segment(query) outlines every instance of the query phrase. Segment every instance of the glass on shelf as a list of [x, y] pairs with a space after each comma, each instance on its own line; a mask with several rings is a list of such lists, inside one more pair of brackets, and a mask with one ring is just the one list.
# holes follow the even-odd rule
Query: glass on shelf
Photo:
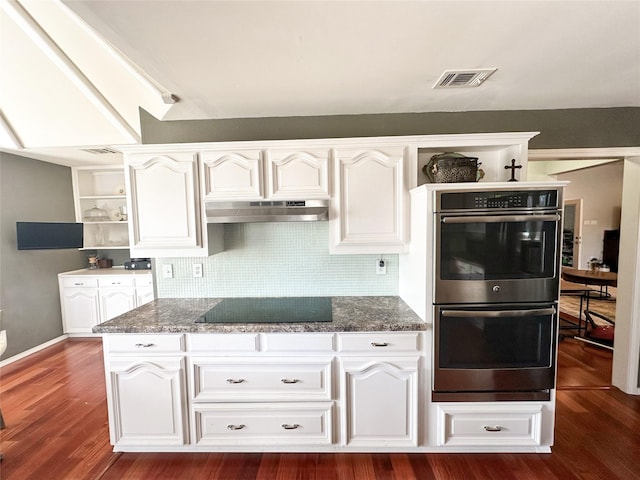
[[110, 221], [111, 219], [108, 213], [104, 210], [95, 206], [83, 212], [83, 221], [88, 222], [97, 222]]

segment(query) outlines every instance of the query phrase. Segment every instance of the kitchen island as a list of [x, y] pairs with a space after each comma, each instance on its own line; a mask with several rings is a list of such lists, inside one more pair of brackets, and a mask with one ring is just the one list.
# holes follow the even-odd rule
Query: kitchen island
[[196, 323], [197, 319], [225, 299], [219, 298], [160, 298], [93, 328], [94, 333], [188, 333], [299, 332], [415, 331], [421, 331], [429, 328], [429, 324], [420, 319], [398, 296], [360, 296], [358, 297], [331, 297], [333, 321], [327, 322], [237, 323]]
[[203, 323], [196, 321], [225, 299], [158, 299], [93, 328], [103, 335], [110, 435], [115, 451], [162, 451], [185, 452], [210, 451], [296, 451], [300, 452], [365, 451], [445, 452], [462, 451], [489, 452], [549, 452], [553, 434], [553, 402], [458, 403], [438, 404], [431, 402], [431, 324], [420, 319], [399, 297], [331, 297], [331, 322]]

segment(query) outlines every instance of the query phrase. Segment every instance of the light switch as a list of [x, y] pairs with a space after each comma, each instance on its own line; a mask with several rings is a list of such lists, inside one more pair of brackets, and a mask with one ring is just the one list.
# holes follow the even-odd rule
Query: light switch
[[162, 267], [162, 274], [163, 278], [173, 278], [173, 271], [172, 264], [163, 264]]
[[193, 277], [195, 278], [199, 278], [203, 277], [203, 265], [201, 264], [193, 264]]

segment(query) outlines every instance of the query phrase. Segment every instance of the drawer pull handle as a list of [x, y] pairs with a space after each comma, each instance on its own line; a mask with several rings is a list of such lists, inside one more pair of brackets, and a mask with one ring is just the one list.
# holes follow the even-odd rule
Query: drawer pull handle
[[282, 381], [281, 382], [285, 384], [295, 384], [301, 382], [301, 380], [297, 379], [290, 379], [284, 378], [280, 380]]
[[227, 383], [234, 384], [239, 384], [245, 382], [245, 379], [234, 379], [228, 378], [230, 379], [226, 379]]
[[245, 426], [244, 424], [235, 425], [231, 424], [229, 425], [227, 425], [227, 429], [232, 430], [240, 430], [246, 427]]
[[488, 432], [498, 432], [502, 431], [502, 427], [500, 426], [483, 426], [484, 430]]
[[134, 345], [138, 348], [149, 348], [155, 346], [155, 344], [151, 343], [138, 343]]
[[75, 282], [74, 285], [77, 286], [81, 286], [85, 284], [82, 282]]
[[297, 429], [301, 427], [301, 425], [297, 424], [282, 424], [282, 428], [286, 430], [293, 430]]
[[371, 346], [374, 347], [385, 347], [389, 346], [389, 343], [385, 342], [371, 342]]

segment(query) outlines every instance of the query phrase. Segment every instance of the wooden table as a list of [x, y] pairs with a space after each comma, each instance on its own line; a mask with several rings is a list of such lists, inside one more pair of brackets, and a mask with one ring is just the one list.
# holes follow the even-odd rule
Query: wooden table
[[583, 326], [582, 318], [583, 314], [583, 306], [586, 299], [586, 309], [589, 309], [589, 303], [590, 293], [595, 291], [597, 291], [585, 284], [572, 282], [564, 279], [564, 275], [560, 282], [560, 295], [575, 296], [581, 297], [580, 299], [578, 322], [576, 325], [572, 319], [576, 317], [571, 316], [571, 319], [563, 318], [561, 319], [571, 325], [558, 327], [561, 329], [577, 330], [577, 335], [581, 336], [582, 331], [586, 329], [586, 319], [584, 327]]
[[[609, 296], [608, 291], [603, 292], [602, 288], [617, 287], [617, 273], [613, 272], [606, 272], [595, 270], [586, 270], [564, 267], [562, 267], [561, 274], [561, 295], [580, 295], [580, 308], [577, 328], [579, 337], [584, 329], [586, 333], [586, 318], [584, 327], [582, 327], [583, 305], [583, 300], [586, 300], [585, 310], [589, 310], [589, 301], [592, 292], [599, 294], [601, 298]], [[601, 287], [599, 292], [589, 287], [596, 286]], [[575, 327], [565, 327], [569, 329]]]
[[603, 286], [608, 287], [608, 286], [617, 287], [617, 273], [613, 272], [606, 272], [595, 270], [584, 270], [566, 267], [562, 267], [561, 273], [564, 280], [575, 283], [589, 285]]

